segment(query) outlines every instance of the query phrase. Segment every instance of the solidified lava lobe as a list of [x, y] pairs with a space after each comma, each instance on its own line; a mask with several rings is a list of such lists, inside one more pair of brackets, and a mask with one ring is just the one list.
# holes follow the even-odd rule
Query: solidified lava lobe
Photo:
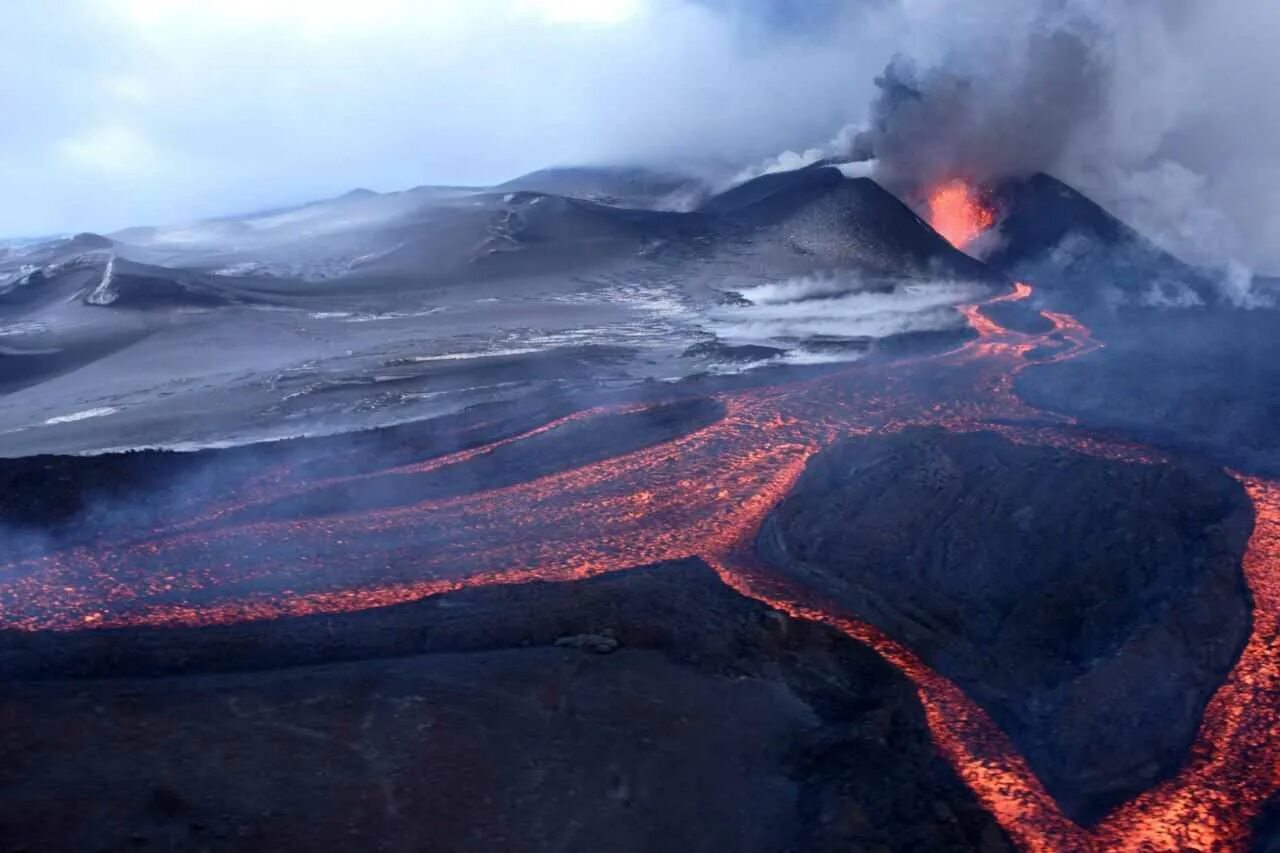
[[[761, 560], [848, 612], [885, 630], [977, 700], [1012, 734], [1021, 751], [1069, 816], [1094, 818], [1178, 770], [1208, 700], [1238, 658], [1249, 631], [1249, 604], [1239, 566], [1253, 518], [1248, 496], [1236, 481], [1212, 466], [1175, 460], [1159, 465], [1117, 462], [1058, 448], [1014, 443], [990, 432], [961, 434], [938, 429], [914, 429], [839, 442], [814, 458], [797, 486], [771, 515], [756, 540]], [[1162, 661], [1162, 678], [1145, 678], [1152, 660]]]

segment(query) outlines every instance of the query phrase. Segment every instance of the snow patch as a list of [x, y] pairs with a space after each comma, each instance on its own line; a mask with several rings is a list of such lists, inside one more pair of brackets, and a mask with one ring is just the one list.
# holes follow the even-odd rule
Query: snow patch
[[414, 356], [407, 360], [413, 363], [422, 363], [443, 361], [468, 360], [483, 358], [532, 354], [542, 352], [543, 348], [508, 348], [465, 352], [445, 353], [436, 355], [422, 356]]
[[52, 417], [45, 420], [42, 424], [47, 426], [70, 423], [112, 415], [120, 410], [116, 407], [107, 406], [84, 410], [70, 414]]
[[86, 300], [87, 304], [101, 306], [106, 306], [115, 302], [119, 295], [111, 289], [114, 276], [115, 255], [113, 255], [107, 262], [100, 282], [89, 295]]

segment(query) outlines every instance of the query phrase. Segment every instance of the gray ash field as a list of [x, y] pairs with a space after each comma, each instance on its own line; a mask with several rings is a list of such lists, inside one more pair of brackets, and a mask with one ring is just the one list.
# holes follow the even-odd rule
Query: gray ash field
[[[795, 175], [768, 176], [680, 213], [653, 207], [686, 201], [673, 178], [604, 170], [538, 173], [494, 190], [422, 188], [385, 196], [365, 191], [299, 208], [172, 228], [129, 229], [109, 236], [87, 235], [12, 248], [0, 255], [0, 383], [8, 402], [0, 416], [0, 453], [87, 452], [157, 446], [185, 449], [347, 431], [437, 416], [480, 403], [555, 390], [585, 396], [703, 373], [735, 373], [755, 366], [835, 363], [863, 358], [882, 340], [906, 333], [964, 331], [953, 306], [984, 294], [998, 279], [947, 245], [911, 212], [869, 180], [848, 181], [834, 169], [818, 168]], [[581, 190], [584, 176], [594, 177], [590, 198], [548, 194], [566, 184]], [[668, 190], [667, 197], [624, 195], [652, 185]]]

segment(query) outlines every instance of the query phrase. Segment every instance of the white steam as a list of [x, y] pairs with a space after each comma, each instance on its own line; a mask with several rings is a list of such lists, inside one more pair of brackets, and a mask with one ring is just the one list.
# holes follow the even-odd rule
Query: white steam
[[722, 340], [735, 345], [750, 344], [793, 349], [791, 359], [809, 362], [851, 360], [866, 352], [856, 346], [897, 334], [962, 328], [964, 322], [956, 307], [982, 299], [985, 291], [977, 285], [954, 282], [907, 282], [867, 281], [851, 274], [834, 274], [826, 276], [810, 276], [759, 285], [740, 292], [751, 304], [720, 309], [710, 316], [709, 328]]

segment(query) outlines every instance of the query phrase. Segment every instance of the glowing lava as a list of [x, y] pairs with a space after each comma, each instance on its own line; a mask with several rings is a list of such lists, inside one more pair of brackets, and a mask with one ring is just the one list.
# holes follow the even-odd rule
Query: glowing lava
[[[874, 648], [916, 684], [934, 738], [943, 755], [1018, 844], [1029, 850], [1104, 850], [1239, 849], [1262, 802], [1280, 787], [1280, 727], [1273, 697], [1280, 694], [1280, 484], [1239, 474], [1257, 510], [1244, 568], [1254, 602], [1253, 633], [1238, 663], [1209, 705], [1188, 763], [1179, 775], [1126, 804], [1090, 831], [1067, 820], [996, 723], [957, 687], [925, 665], [911, 650], [764, 568], [754, 557], [754, 537], [764, 517], [791, 488], [813, 454], [842, 437], [933, 425], [956, 431], [995, 430], [1015, 441], [1140, 462], [1156, 461], [1158, 453], [1080, 431], [1069, 420], [1030, 408], [1014, 394], [1012, 378], [1027, 366], [1075, 357], [1101, 346], [1073, 316], [1042, 312], [1051, 329], [1035, 335], [1006, 330], [976, 305], [963, 309], [978, 338], [952, 353], [879, 364], [865, 363], [811, 381], [721, 394], [725, 417], [675, 439], [517, 484], [387, 508], [284, 520], [247, 521], [254, 507], [331, 485], [272, 469], [228, 503], [154, 533], [147, 541], [103, 541], [0, 567], [0, 629], [61, 630], [137, 625], [196, 625], [370, 608], [475, 585], [574, 579], [690, 556], [702, 557], [730, 586], [795, 616], [822, 621]], [[962, 185], [940, 190], [943, 234], [960, 243], [990, 226], [990, 217]], [[599, 414], [586, 412], [494, 444], [379, 472], [402, 477], [442, 477], [496, 448]], [[1026, 301], [1033, 291], [1021, 283], [993, 302]], [[356, 486], [371, 475], [341, 478]]]
[[995, 223], [995, 213], [985, 204], [972, 186], [963, 180], [955, 179], [942, 184], [932, 191], [928, 198], [928, 219], [931, 226], [954, 246], [963, 250], [969, 246]]

